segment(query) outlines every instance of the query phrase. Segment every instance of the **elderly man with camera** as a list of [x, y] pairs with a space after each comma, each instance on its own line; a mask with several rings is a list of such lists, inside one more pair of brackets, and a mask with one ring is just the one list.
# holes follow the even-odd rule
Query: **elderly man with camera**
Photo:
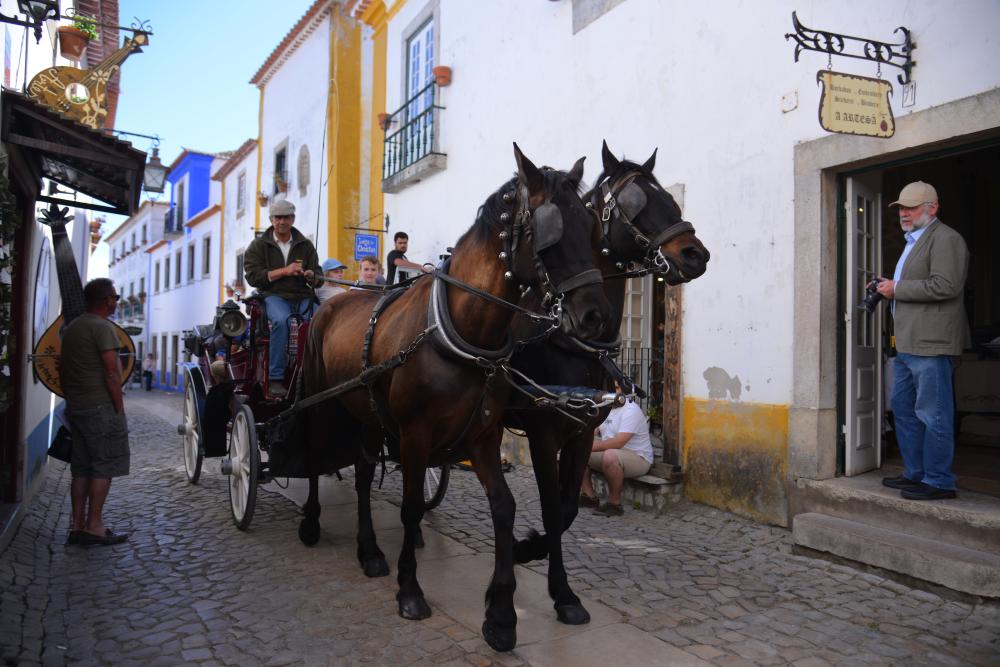
[[968, 271], [969, 253], [965, 242], [960, 234], [936, 218], [939, 206], [936, 190], [930, 185], [919, 180], [904, 187], [898, 199], [889, 206], [899, 206], [899, 215], [906, 242], [892, 279], [881, 278], [877, 282], [877, 293], [891, 302], [897, 354], [893, 359], [894, 378], [891, 403], [896, 433], [904, 464], [903, 475], [882, 479], [885, 486], [900, 489], [904, 498], [918, 500], [956, 498], [955, 477], [951, 471], [954, 449], [954, 401], [952, 385], [952, 361], [971, 340], [963, 303], [964, 287]]

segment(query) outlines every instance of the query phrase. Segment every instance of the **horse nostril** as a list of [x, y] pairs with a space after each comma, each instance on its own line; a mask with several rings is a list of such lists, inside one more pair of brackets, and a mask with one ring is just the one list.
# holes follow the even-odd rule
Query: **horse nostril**
[[695, 246], [688, 246], [683, 249], [681, 255], [688, 261], [706, 263], [708, 260], [708, 251], [699, 249]]

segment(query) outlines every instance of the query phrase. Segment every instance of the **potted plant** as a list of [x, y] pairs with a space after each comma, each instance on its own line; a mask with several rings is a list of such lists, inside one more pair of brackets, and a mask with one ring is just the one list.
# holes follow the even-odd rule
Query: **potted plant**
[[448, 66], [439, 65], [432, 68], [432, 70], [435, 82], [439, 87], [445, 87], [450, 85], [452, 77], [452, 69]]
[[259, 206], [264, 207], [268, 206], [269, 200], [269, 196], [261, 192], [257, 192], [257, 198]]
[[392, 115], [388, 113], [383, 112], [378, 114], [378, 123], [380, 128], [384, 131], [388, 130], [388, 129], [392, 122]]
[[75, 16], [71, 25], [60, 26], [58, 30], [60, 51], [63, 57], [71, 60], [78, 61], [89, 42], [98, 39], [98, 33], [95, 19], [82, 15]]

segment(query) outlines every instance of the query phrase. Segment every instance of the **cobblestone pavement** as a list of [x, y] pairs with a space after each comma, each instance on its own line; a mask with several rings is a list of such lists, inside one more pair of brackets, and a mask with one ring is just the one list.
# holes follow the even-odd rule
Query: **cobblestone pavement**
[[[178, 396], [155, 394], [127, 404], [133, 449], [132, 475], [115, 481], [106, 510], [107, 524], [133, 535], [124, 546], [83, 548], [63, 546], [69, 521], [68, 469], [53, 461], [44, 487], [0, 557], [0, 651], [4, 664], [224, 665], [455, 664], [524, 664], [517, 654], [495, 654], [476, 633], [436, 608], [431, 619], [413, 623], [397, 617], [394, 578], [367, 579], [344, 550], [321, 545], [306, 551], [296, 538], [298, 508], [280, 494], [263, 492], [251, 531], [242, 533], [231, 526], [226, 481], [212, 466], [196, 487], [186, 483], [174, 423], [135, 406], [149, 400], [180, 413]], [[582, 512], [566, 541], [567, 566], [576, 592], [618, 610], [624, 622], [715, 665], [1000, 665], [1000, 605], [952, 600], [848, 567], [793, 554], [789, 531], [760, 525], [711, 508], [683, 502], [658, 516], [633, 510], [614, 520]], [[444, 504], [426, 517], [430, 527], [476, 551], [492, 554], [492, 529], [483, 493], [473, 474], [455, 470]], [[507, 475], [518, 502], [517, 534], [541, 523], [531, 470], [521, 467]], [[376, 497], [398, 503], [399, 473], [391, 473]], [[447, 581], [421, 581], [426, 589], [447, 585]], [[544, 562], [529, 567], [544, 574]]]

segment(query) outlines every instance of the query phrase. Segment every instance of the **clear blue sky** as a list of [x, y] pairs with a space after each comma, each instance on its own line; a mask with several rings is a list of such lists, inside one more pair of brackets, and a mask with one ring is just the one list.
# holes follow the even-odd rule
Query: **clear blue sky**
[[[237, 148], [247, 139], [257, 135], [259, 98], [257, 88], [248, 82], [314, 0], [120, 0], [120, 25], [130, 26], [135, 18], [149, 20], [153, 33], [143, 53], [133, 54], [121, 67], [121, 92], [115, 129], [159, 136], [161, 161], [169, 165], [185, 147], [213, 153]], [[89, 278], [108, 274], [108, 247], [102, 242], [90, 260]], [[147, 153], [152, 146], [148, 139], [122, 136]], [[123, 221], [119, 216], [106, 216], [105, 237]]]

